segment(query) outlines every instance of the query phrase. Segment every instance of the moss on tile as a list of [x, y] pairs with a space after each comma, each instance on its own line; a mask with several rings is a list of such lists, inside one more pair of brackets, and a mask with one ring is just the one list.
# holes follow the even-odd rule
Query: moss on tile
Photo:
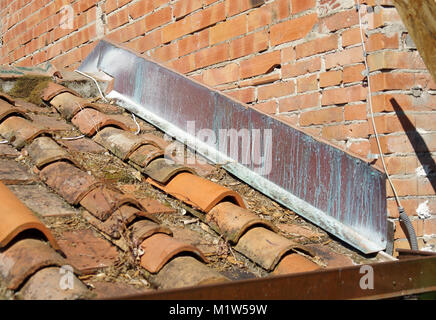
[[9, 93], [12, 97], [21, 98], [29, 102], [33, 103], [37, 105], [43, 105], [43, 100], [42, 102], [41, 96], [43, 91], [48, 85], [50, 81], [50, 77], [38, 76], [24, 76], [17, 79], [13, 87]]

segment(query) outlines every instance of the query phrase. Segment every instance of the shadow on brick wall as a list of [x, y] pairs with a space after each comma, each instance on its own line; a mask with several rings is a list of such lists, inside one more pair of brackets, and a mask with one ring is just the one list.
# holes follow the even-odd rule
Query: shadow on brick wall
[[427, 145], [425, 141], [412, 122], [405, 115], [404, 111], [396, 100], [393, 97], [390, 101], [406, 134], [417, 156], [419, 161], [423, 168], [428, 178], [431, 183], [434, 190], [436, 191], [436, 164]]

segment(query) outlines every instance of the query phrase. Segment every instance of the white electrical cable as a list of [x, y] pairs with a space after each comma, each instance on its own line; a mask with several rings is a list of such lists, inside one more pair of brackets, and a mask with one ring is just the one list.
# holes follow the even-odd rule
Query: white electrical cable
[[[98, 83], [95, 78], [82, 72], [78, 70], [76, 70], [74, 71], [85, 76], [93, 80], [96, 85], [102, 99], [106, 102], [109, 102], [103, 94]], [[137, 132], [136, 130], [135, 135], [138, 135], [141, 131], [140, 125], [138, 123], [134, 114], [135, 113], [131, 113], [133, 120], [135, 123], [137, 127]], [[77, 138], [79, 138], [78, 136]]]
[[136, 130], [135, 135], [138, 135], [140, 133], [141, 129], [139, 123], [138, 123], [134, 114], [135, 113], [131, 113], [132, 115], [132, 117], [137, 127], [137, 132]]
[[360, 31], [361, 39], [361, 43], [363, 51], [364, 61], [366, 70], [366, 74], [368, 86], [368, 102], [370, 109], [371, 118], [374, 132], [382, 164], [389, 182], [391, 186], [396, 200], [399, 207], [402, 207], [401, 203], [394, 185], [388, 172], [385, 162], [378, 134], [375, 123], [373, 108], [372, 101], [372, 95], [370, 79], [369, 68], [367, 58], [367, 53], [364, 38], [362, 23], [360, 11], [360, 7], [359, 0], [357, 0], [357, 8], [359, 20]]
[[61, 140], [76, 140], [81, 139], [85, 137], [85, 135], [79, 135], [81, 136], [73, 137], [62, 137]]
[[84, 76], [93, 80], [96, 85], [100, 95], [105, 102], [109, 102], [108, 101], [104, 95], [103, 94], [99, 86], [97, 81], [96, 80], [96, 79], [89, 75], [84, 73], [85, 72], [78, 71], [80, 70], [76, 70], [74, 71]]

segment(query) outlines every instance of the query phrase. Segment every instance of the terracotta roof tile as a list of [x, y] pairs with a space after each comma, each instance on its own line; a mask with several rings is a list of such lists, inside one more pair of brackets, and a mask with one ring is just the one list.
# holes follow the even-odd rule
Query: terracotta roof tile
[[1, 220], [0, 229], [0, 247], [5, 247], [20, 233], [27, 230], [36, 230], [40, 231], [55, 249], [59, 248], [52, 234], [26, 206], [0, 181], [0, 222]]
[[16, 158], [20, 153], [9, 145], [7, 144], [0, 144], [0, 157], [3, 158]]
[[157, 159], [148, 164], [148, 166], [142, 171], [152, 179], [162, 184], [167, 184], [170, 179], [171, 179], [179, 173], [183, 172], [187, 172], [195, 174], [194, 170], [188, 167], [179, 164], [175, 164], [172, 160], [164, 159]]
[[221, 274], [207, 267], [196, 259], [188, 256], [181, 256], [183, 257], [178, 257], [170, 261], [160, 270], [155, 279], [156, 283], [163, 289], [178, 288], [201, 285], [224, 282], [229, 281], [229, 279]]
[[69, 131], [73, 130], [73, 125], [69, 124], [64, 120], [59, 119], [56, 117], [40, 114], [34, 114], [30, 116], [32, 120], [34, 125], [39, 127], [49, 132]]
[[153, 145], [142, 145], [129, 156], [129, 160], [133, 163], [141, 167], [145, 167], [152, 161], [156, 159], [164, 156], [164, 151], [161, 149]]
[[226, 240], [236, 244], [242, 235], [246, 233], [246, 231], [254, 226], [260, 226], [277, 232], [276, 227], [268, 221], [261, 219], [253, 213], [230, 202], [222, 202], [217, 205], [207, 214], [206, 219], [210, 226], [217, 230], [221, 234], [223, 235]]
[[126, 230], [129, 225], [138, 217], [143, 217], [154, 221], [153, 217], [148, 215], [144, 212], [137, 208], [127, 205], [123, 205], [118, 209], [105, 221], [95, 218], [93, 215], [86, 211], [82, 213], [85, 219], [99, 230], [103, 232], [111, 237], [115, 239], [119, 239], [121, 237], [121, 233]]
[[66, 256], [66, 261], [77, 270], [84, 274], [93, 273], [113, 265], [117, 262], [119, 258], [117, 249], [106, 240], [96, 237], [92, 230], [87, 229], [85, 230], [64, 231], [58, 240], [58, 243], [61, 249]]
[[26, 239], [17, 242], [3, 252], [0, 252], [0, 261], [4, 262], [0, 264], [0, 272], [9, 289], [17, 289], [24, 281], [26, 279], [38, 270], [48, 266], [58, 266], [60, 267], [66, 264], [65, 260], [48, 245], [41, 241], [32, 239]]
[[290, 240], [279, 235], [267, 229], [260, 227], [256, 227], [246, 232], [240, 239], [235, 248], [235, 249], [251, 259], [267, 270], [272, 271], [281, 259], [286, 253], [298, 250], [310, 254], [310, 249], [295, 243]]
[[96, 142], [110, 151], [122, 160], [126, 160], [130, 155], [140, 147], [144, 145], [153, 145], [157, 147], [159, 146], [151, 139], [142, 135], [136, 135], [130, 132], [121, 130], [116, 128], [105, 128], [98, 132], [93, 139]]
[[48, 131], [42, 129], [34, 124], [28, 120], [18, 117], [14, 116], [6, 119], [0, 125], [0, 134], [7, 140], [16, 148], [20, 149], [37, 137], [44, 134], [48, 134]]
[[41, 179], [49, 186], [53, 189], [69, 203], [75, 205], [79, 203], [88, 193], [101, 184], [101, 182], [97, 181], [94, 177], [82, 171], [69, 163], [60, 161], [50, 164], [43, 168], [40, 173]]
[[15, 99], [11, 96], [8, 94], [4, 92], [1, 92], [0, 90], [0, 100], [6, 101], [7, 102], [12, 105], [15, 105]]
[[22, 299], [29, 300], [72, 300], [90, 298], [90, 293], [86, 286], [73, 274], [68, 275], [69, 270], [53, 267], [49, 268], [45, 268], [39, 271], [28, 280], [21, 289], [19, 293]]
[[38, 168], [40, 169], [46, 165], [60, 160], [71, 161], [69, 162], [75, 163], [75, 161], [66, 150], [57, 144], [54, 140], [49, 137], [39, 137], [34, 139], [32, 143], [27, 147], [27, 151], [32, 158]]
[[71, 152], [85, 152], [90, 153], [101, 154], [105, 152], [106, 150], [98, 144], [96, 143], [92, 140], [83, 138], [84, 139], [70, 140], [60, 140], [62, 139], [57, 140], [58, 143], [64, 146]]
[[12, 159], [0, 159], [0, 181], [7, 185], [12, 184], [29, 184], [34, 183], [35, 180], [33, 176], [27, 171], [25, 167], [16, 161]]
[[59, 84], [57, 84], [53, 82], [49, 82], [47, 86], [43, 91], [41, 97], [44, 101], [49, 101], [55, 97], [56, 96], [62, 93], [67, 92], [72, 93], [70, 94], [77, 96], [81, 96], [76, 92]]
[[101, 110], [99, 108], [90, 103], [85, 99], [81, 97], [72, 94], [68, 92], [59, 94], [51, 100], [50, 104], [56, 108], [57, 110], [65, 119], [70, 120], [81, 110], [85, 108], [92, 108], [97, 110]]
[[24, 118], [30, 119], [29, 117], [22, 108], [15, 107], [8, 103], [3, 100], [0, 100], [0, 123], [8, 117], [12, 115], [18, 116]]
[[172, 236], [173, 234], [171, 230], [167, 227], [161, 225], [153, 221], [147, 220], [142, 220], [133, 224], [130, 229], [130, 235], [132, 242], [135, 247], [139, 246], [145, 239], [150, 237], [155, 234], [160, 233], [166, 234]]
[[147, 180], [148, 182], [178, 199], [186, 203], [207, 213], [217, 204], [223, 201], [228, 201], [233, 202], [245, 209], [245, 205], [240, 195], [232, 190], [212, 182], [208, 180], [189, 173], [182, 172], [177, 175], [165, 185], [158, 183], [149, 177]]
[[80, 212], [74, 208], [57, 195], [50, 191], [45, 185], [37, 184], [32, 185], [9, 185], [8, 188], [31, 210], [41, 216], [46, 217], [50, 217], [57, 216], [55, 217], [76, 215]]
[[87, 194], [80, 202], [82, 206], [96, 217], [101, 220], [106, 220], [114, 211], [120, 207], [125, 204], [132, 204], [141, 207], [141, 205], [135, 198], [124, 195], [121, 193], [105, 186], [101, 186], [96, 188]]
[[94, 109], [87, 108], [82, 110], [73, 117], [71, 121], [82, 133], [88, 136], [92, 136], [98, 131], [108, 126], [114, 126], [120, 128], [124, 130], [129, 130], [129, 127], [123, 122], [115, 118], [115, 116], [108, 116]]
[[273, 273], [275, 275], [281, 275], [295, 273], [304, 272], [308, 272], [318, 270], [322, 268], [316, 264], [309, 259], [303, 256], [296, 253], [294, 253], [284, 257], [277, 266]]
[[160, 271], [163, 266], [175, 256], [179, 254], [192, 254], [200, 259], [204, 262], [208, 262], [203, 253], [193, 246], [180, 242], [169, 236], [164, 234], [156, 234], [142, 241], [141, 247], [145, 253], [141, 257], [141, 265], [149, 272], [154, 274]]

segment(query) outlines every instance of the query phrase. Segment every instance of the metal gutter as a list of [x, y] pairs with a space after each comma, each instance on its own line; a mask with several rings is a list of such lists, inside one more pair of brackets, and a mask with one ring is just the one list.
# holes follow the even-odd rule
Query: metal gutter
[[397, 261], [330, 269], [282, 276], [268, 277], [259, 279], [239, 281], [218, 284], [168, 290], [147, 293], [140, 295], [121, 297], [116, 299], [141, 300], [316, 300], [385, 299], [429, 292], [436, 292], [436, 256], [419, 258]]
[[[364, 161], [345, 152], [323, 141], [318, 140], [289, 125], [249, 107], [165, 67], [109, 42], [102, 40], [80, 66], [79, 71], [90, 73], [103, 72], [114, 78], [113, 88], [108, 97], [117, 99], [122, 106], [151, 123], [215, 163], [219, 163], [227, 170], [248, 184], [364, 253], [378, 252], [385, 249], [387, 228], [385, 174], [377, 170]], [[219, 138], [223, 130], [232, 130], [241, 135], [242, 141], [249, 141], [251, 148], [247, 153], [241, 144], [228, 148], [227, 140], [216, 141], [201, 139], [200, 135], [205, 133]]]

